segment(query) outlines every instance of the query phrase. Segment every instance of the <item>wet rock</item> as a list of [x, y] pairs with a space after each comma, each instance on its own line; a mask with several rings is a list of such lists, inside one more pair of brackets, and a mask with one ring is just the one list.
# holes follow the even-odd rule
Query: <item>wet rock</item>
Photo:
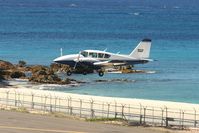
[[26, 74], [20, 71], [13, 71], [15, 72], [11, 72], [10, 77], [13, 78], [25, 78], [26, 76], [24, 75]]
[[109, 80], [95, 80], [95, 82], [109, 82]]

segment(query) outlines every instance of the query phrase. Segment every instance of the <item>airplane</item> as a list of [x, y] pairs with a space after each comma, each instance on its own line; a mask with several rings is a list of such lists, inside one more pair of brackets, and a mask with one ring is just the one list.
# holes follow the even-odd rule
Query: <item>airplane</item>
[[123, 66], [127, 66], [131, 65], [133, 66], [137, 64], [142, 64], [147, 63], [154, 60], [150, 59], [149, 58], [150, 55], [151, 41], [152, 43], [151, 39], [143, 39], [137, 46], [129, 55], [125, 55], [123, 54], [106, 52], [106, 50], [102, 51], [98, 50], [85, 50], [81, 51], [77, 54], [73, 54], [61, 56], [53, 60], [56, 63], [61, 64], [65, 64], [70, 66], [70, 70], [69, 70], [65, 73], [69, 76], [74, 72], [76, 68], [81, 68], [86, 71], [83, 72], [84, 75], [88, 74], [87, 73], [86, 69], [88, 68], [97, 71], [99, 76], [103, 76], [105, 71], [105, 67]]

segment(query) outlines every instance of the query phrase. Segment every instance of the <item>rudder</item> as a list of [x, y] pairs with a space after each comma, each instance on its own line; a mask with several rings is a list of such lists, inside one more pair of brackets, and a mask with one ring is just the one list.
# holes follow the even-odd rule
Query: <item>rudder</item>
[[150, 55], [151, 41], [151, 39], [143, 39], [137, 46], [130, 54], [129, 56], [139, 59], [148, 59]]

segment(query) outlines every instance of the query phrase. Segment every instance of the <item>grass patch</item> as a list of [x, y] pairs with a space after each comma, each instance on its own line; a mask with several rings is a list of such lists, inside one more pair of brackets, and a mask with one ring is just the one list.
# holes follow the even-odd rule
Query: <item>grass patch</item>
[[49, 115], [60, 118], [64, 118], [68, 116], [64, 113], [58, 112], [51, 112], [53, 113], [49, 113], [51, 114]]
[[29, 111], [24, 107], [20, 107], [16, 109], [13, 109], [11, 110], [19, 112], [24, 113], [29, 113]]
[[86, 119], [86, 121], [96, 122], [105, 121], [126, 121], [124, 119], [120, 118], [89, 118], [91, 119]]

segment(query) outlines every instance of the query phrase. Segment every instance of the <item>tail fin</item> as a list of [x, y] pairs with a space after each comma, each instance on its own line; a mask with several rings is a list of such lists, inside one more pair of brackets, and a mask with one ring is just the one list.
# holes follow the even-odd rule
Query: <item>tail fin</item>
[[143, 39], [137, 46], [130, 54], [129, 56], [136, 58], [142, 59], [146, 59], [149, 58], [151, 45], [151, 39]]

